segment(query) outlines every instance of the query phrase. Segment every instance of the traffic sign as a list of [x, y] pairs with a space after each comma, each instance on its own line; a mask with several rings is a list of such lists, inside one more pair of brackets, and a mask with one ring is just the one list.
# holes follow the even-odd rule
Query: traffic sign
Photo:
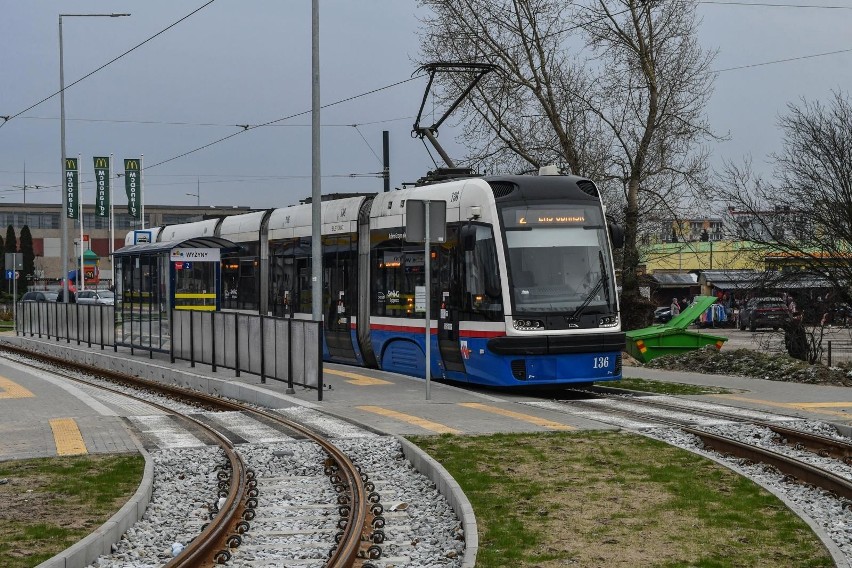
[[15, 277], [14, 276], [15, 271], [11, 270], [6, 270], [6, 279], [8, 280], [10, 280]]

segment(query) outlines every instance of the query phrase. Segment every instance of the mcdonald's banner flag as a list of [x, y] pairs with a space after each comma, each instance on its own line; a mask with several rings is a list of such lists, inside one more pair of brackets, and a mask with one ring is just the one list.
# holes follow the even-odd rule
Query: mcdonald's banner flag
[[109, 217], [110, 207], [110, 157], [93, 157], [96, 186], [95, 215], [99, 217]]
[[78, 195], [78, 160], [75, 158], [66, 158], [65, 163], [65, 176], [66, 208], [66, 217], [72, 219], [77, 219], [79, 210]]
[[128, 200], [127, 213], [134, 218], [141, 219], [141, 204], [142, 194], [140, 170], [140, 159], [124, 159], [125, 173], [125, 187]]

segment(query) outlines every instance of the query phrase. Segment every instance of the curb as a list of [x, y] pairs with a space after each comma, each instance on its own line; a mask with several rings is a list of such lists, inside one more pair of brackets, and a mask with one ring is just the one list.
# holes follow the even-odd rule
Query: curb
[[153, 461], [148, 453], [137, 440], [137, 446], [145, 461], [143, 477], [138, 489], [125, 505], [100, 527], [83, 539], [55, 556], [39, 564], [36, 568], [84, 568], [90, 565], [101, 555], [107, 555], [111, 553], [113, 544], [119, 542], [125, 531], [143, 517], [152, 495], [154, 476]]
[[461, 520], [464, 533], [465, 548], [462, 560], [462, 568], [471, 568], [475, 566], [478, 549], [478, 530], [474, 510], [460, 486], [441, 464], [432, 458], [420, 448], [401, 436], [396, 435], [395, 437], [402, 446], [404, 455], [417, 471], [425, 476], [435, 484], [438, 490], [447, 500], [457, 516]]

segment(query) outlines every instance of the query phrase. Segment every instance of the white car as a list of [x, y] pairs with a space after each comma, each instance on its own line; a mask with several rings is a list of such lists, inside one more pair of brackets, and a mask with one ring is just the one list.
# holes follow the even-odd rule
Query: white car
[[82, 304], [113, 305], [115, 301], [114, 292], [107, 290], [79, 290], [76, 295], [76, 299], [77, 303]]

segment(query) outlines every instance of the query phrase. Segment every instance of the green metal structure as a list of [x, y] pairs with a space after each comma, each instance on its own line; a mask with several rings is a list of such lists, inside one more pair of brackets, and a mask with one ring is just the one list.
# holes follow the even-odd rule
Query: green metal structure
[[689, 325], [702, 315], [704, 311], [716, 302], [716, 298], [711, 296], [697, 296], [692, 303], [677, 316], [666, 323], [626, 332], [627, 339], [626, 350], [631, 356], [644, 363], [659, 356], [677, 354], [711, 345], [719, 349], [728, 338], [686, 329]]

